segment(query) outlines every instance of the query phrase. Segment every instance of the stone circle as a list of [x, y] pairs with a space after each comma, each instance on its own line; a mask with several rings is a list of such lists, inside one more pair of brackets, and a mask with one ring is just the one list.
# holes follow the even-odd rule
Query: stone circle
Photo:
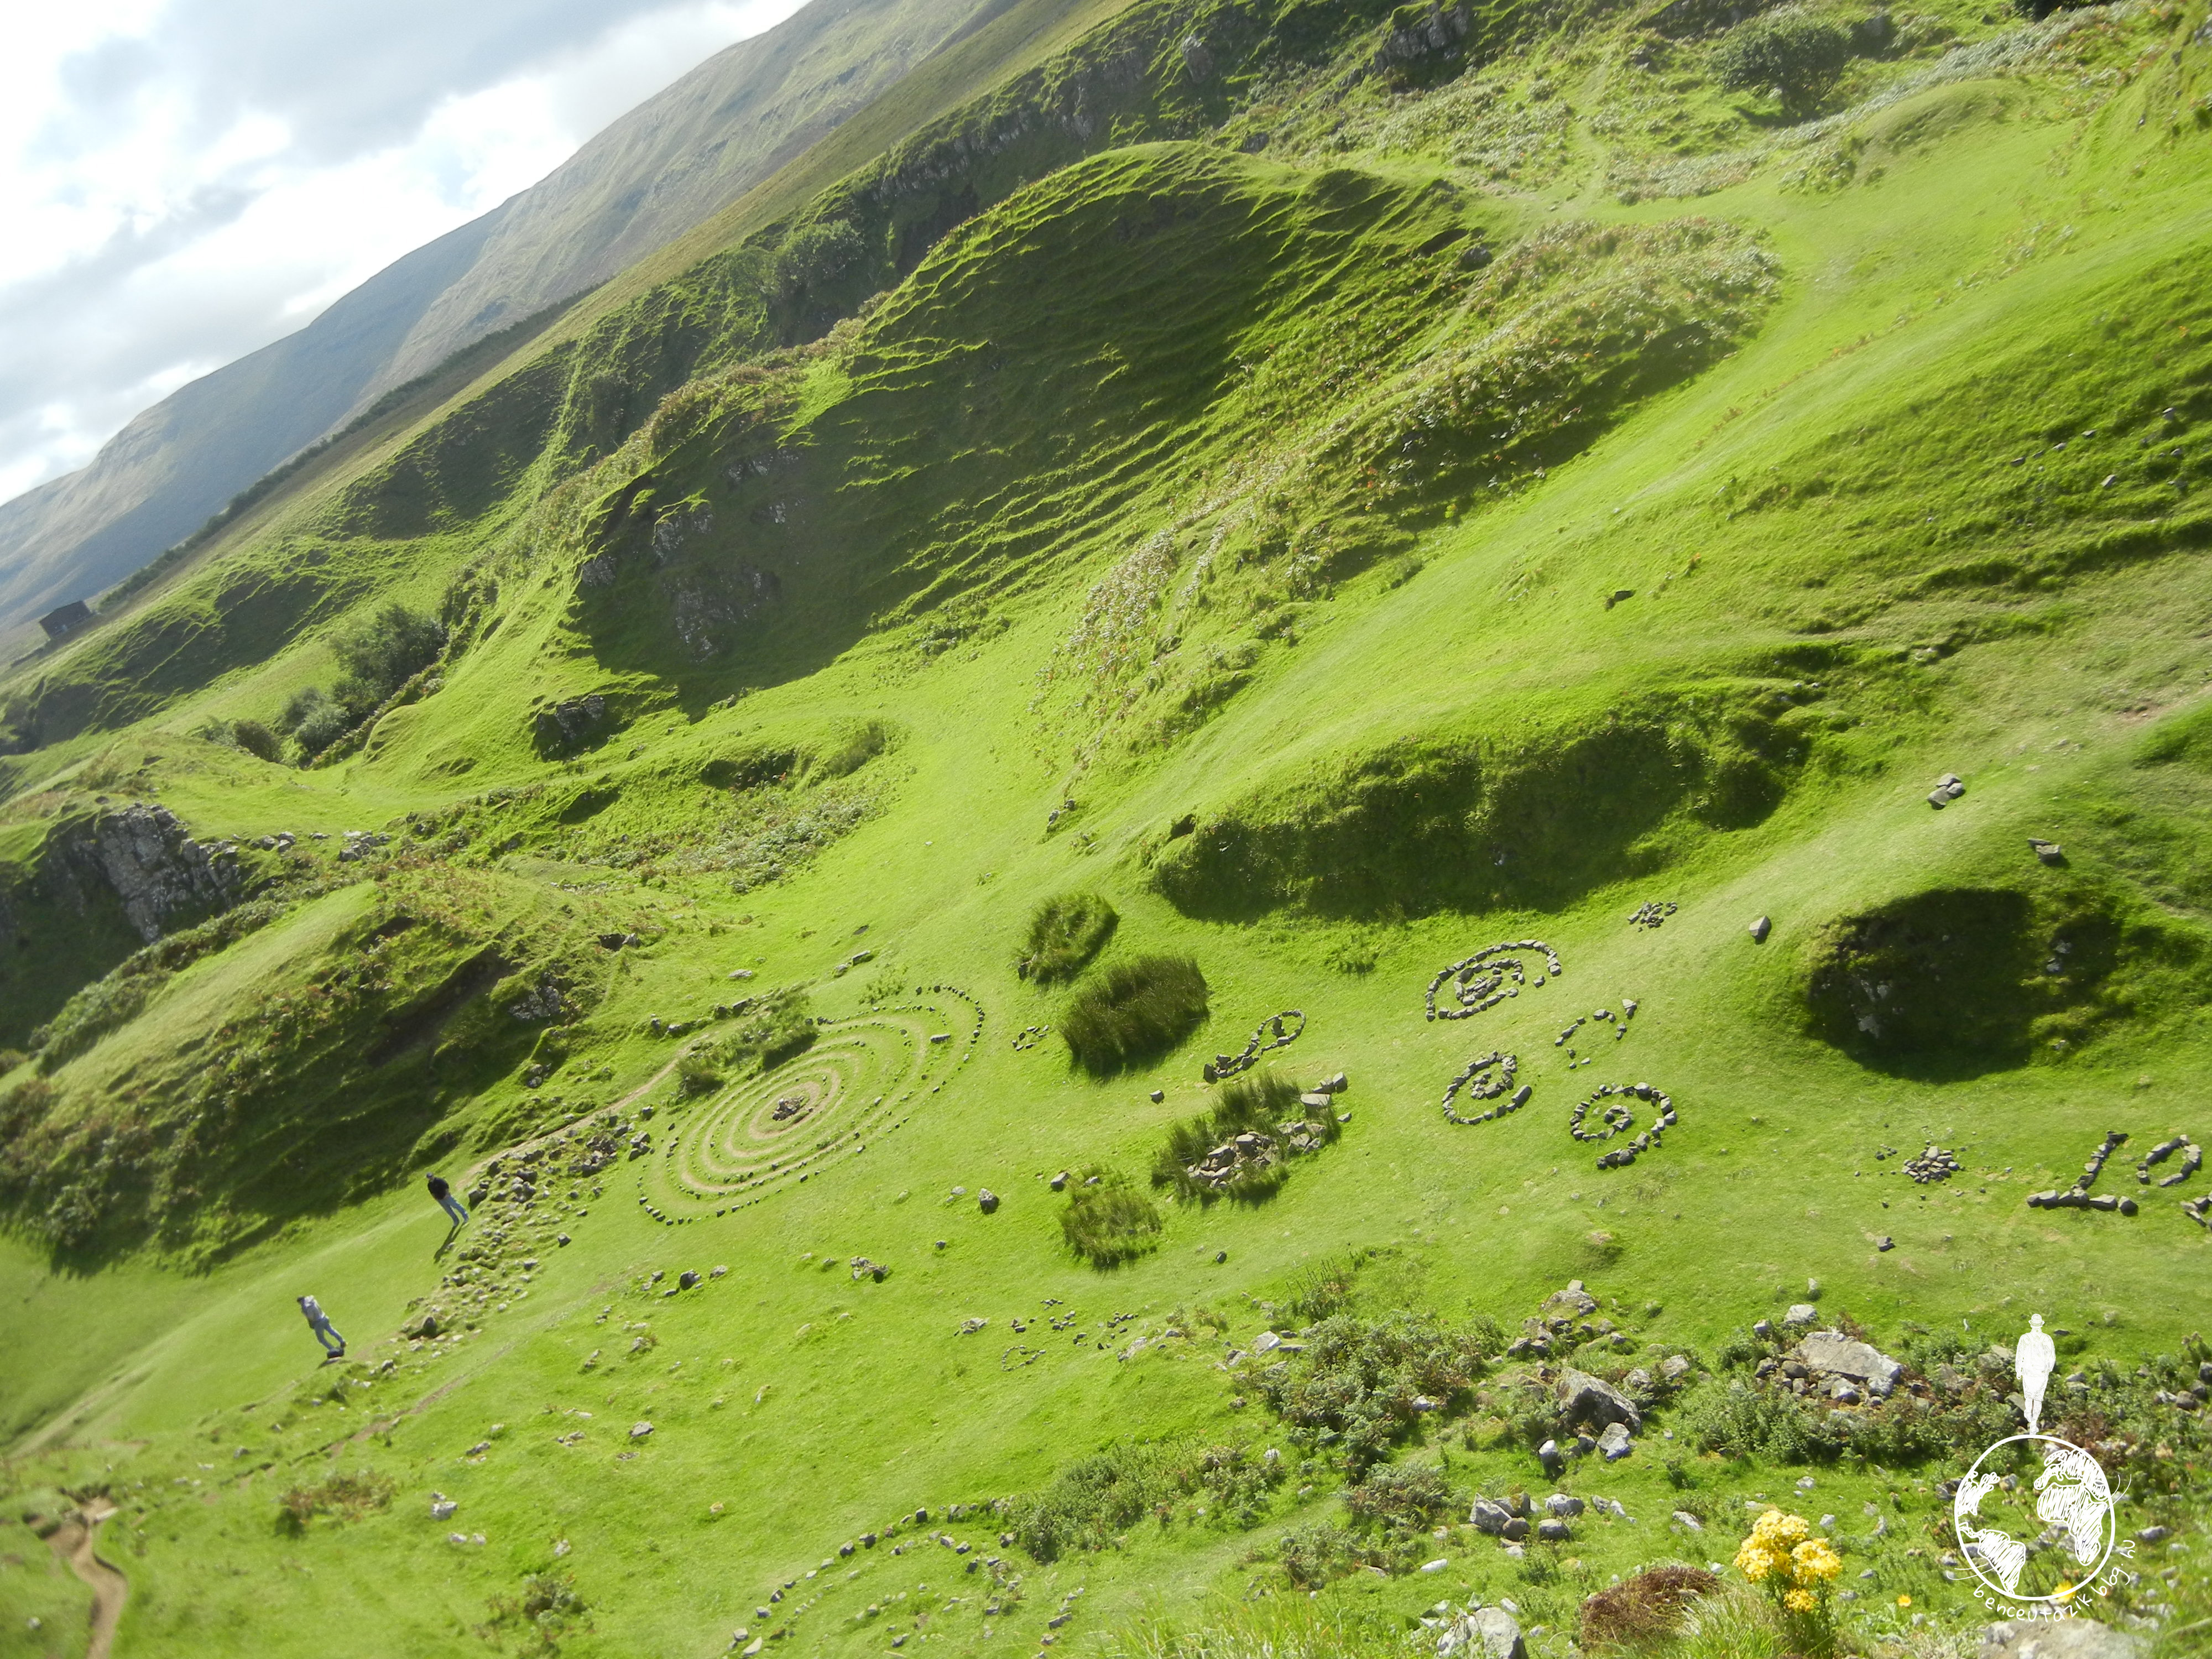
[[[1546, 960], [1545, 972], [1535, 978], [1536, 987], [1563, 974], [1563, 966], [1556, 951], [1542, 942], [1531, 939], [1504, 942], [1484, 947], [1470, 956], [1440, 970], [1430, 982], [1425, 996], [1427, 1020], [1468, 1018], [1515, 995], [1528, 983], [1526, 966], [1516, 952], [1540, 952]], [[1437, 994], [1449, 982], [1453, 984], [1452, 996], [1459, 1006], [1438, 1008]]]
[[[1449, 1084], [1443, 1095], [1442, 1108], [1445, 1120], [1456, 1125], [1471, 1126], [1486, 1122], [1521, 1109], [1531, 1096], [1529, 1085], [1513, 1086], [1518, 1066], [1517, 1057], [1495, 1051], [1471, 1061]], [[1460, 1115], [1454, 1105], [1463, 1091], [1470, 1102], [1497, 1099], [1512, 1091], [1510, 1100], [1474, 1115]]]
[[[1641, 1153], [1659, 1147], [1665, 1130], [1674, 1126], [1678, 1121], [1670, 1096], [1646, 1083], [1604, 1085], [1577, 1103], [1570, 1117], [1570, 1133], [1578, 1142], [1595, 1143], [1608, 1140], [1635, 1127], [1636, 1117], [1630, 1101], [1647, 1102], [1657, 1106], [1658, 1116], [1651, 1127], [1640, 1133], [1622, 1146], [1601, 1154], [1596, 1161], [1599, 1169], [1626, 1167]], [[1601, 1106], [1599, 1127], [1588, 1127], [1588, 1116], [1592, 1108]]]
[[[1307, 1019], [1302, 1011], [1289, 1008], [1262, 1021], [1239, 1054], [1220, 1054], [1201, 1068], [1204, 1080], [1210, 1082], [1224, 1079], [1255, 1066], [1260, 1055], [1289, 1045], [1302, 1035]], [[1295, 1020], [1297, 1025], [1286, 1030], [1285, 1022]]]

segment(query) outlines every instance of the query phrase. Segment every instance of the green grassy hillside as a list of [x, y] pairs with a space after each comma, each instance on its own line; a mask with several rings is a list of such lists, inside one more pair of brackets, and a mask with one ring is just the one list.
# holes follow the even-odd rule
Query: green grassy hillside
[[[1951, 1532], [1949, 1483], [2018, 1422], [2011, 1345], [2040, 1313], [2060, 1355], [2042, 1419], [2106, 1468], [2129, 1571], [2075, 1598], [2161, 1656], [2205, 1651], [2207, 1176], [2199, 1073], [2212, 1053], [2207, 526], [2212, 27], [2201, 8], [2132, 4], [2052, 13], [1286, 8], [1274, 14], [1146, 3], [1028, 27], [841, 132], [842, 173], [806, 161], [697, 265], [612, 283], [462, 398], [327, 474], [286, 483], [251, 527], [131, 618], [11, 683], [0, 870], [3, 972], [0, 1402], [10, 1516], [108, 1499], [101, 1548], [131, 1581], [118, 1652], [308, 1651], [342, 1629], [392, 1652], [1358, 1654], [1425, 1650], [1471, 1599], [1511, 1604], [1532, 1652], [1967, 1654], [1992, 1614]], [[1841, 1561], [1814, 1614], [1772, 1613], [1733, 1559], [1770, 1504], [1801, 1513]], [[0, 1655], [82, 1639], [44, 1545], [9, 1524]], [[1569, 1366], [1617, 1386], [1638, 1419], [1626, 1456], [1539, 1455], [1577, 1431]], [[1791, 1317], [1873, 1342], [1902, 1368], [1889, 1394], [1802, 1373]], [[1571, 1496], [1562, 1535], [1507, 1546], [1468, 1517], [1515, 1494]], [[1645, 1568], [1716, 1572], [1679, 1632]], [[290, 1298], [316, 1294], [351, 1346], [325, 1366]], [[421, 1183], [437, 1170], [475, 1211], [453, 1237]], [[2058, 1595], [2072, 1557], [2041, 1548], [2021, 1583]]]

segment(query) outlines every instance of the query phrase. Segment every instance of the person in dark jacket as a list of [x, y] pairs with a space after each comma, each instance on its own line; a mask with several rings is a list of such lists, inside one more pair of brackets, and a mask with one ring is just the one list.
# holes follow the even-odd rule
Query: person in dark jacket
[[441, 1176], [434, 1172], [427, 1176], [427, 1186], [431, 1195], [451, 1218], [456, 1229], [469, 1219], [468, 1212], [453, 1194], [450, 1186]]

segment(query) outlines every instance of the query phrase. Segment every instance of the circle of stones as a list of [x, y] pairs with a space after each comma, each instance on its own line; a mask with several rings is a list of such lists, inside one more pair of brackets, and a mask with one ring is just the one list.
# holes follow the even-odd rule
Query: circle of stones
[[[1427, 1020], [1468, 1018], [1514, 995], [1528, 982], [1524, 963], [1515, 952], [1541, 951], [1546, 960], [1546, 975], [1538, 975], [1535, 983], [1540, 987], [1546, 975], [1555, 978], [1564, 974], [1560, 959], [1555, 950], [1539, 940], [1523, 940], [1494, 943], [1440, 970], [1429, 984], [1425, 998]], [[1453, 984], [1452, 994], [1459, 1006], [1438, 1008], [1437, 994], [1449, 982]]]
[[[1602, 1142], [1634, 1127], [1635, 1115], [1630, 1100], [1654, 1103], [1659, 1110], [1654, 1125], [1621, 1146], [1600, 1155], [1597, 1168], [1626, 1167], [1639, 1153], [1659, 1147], [1664, 1132], [1678, 1121], [1670, 1097], [1646, 1083], [1629, 1085], [1606, 1084], [1577, 1103], [1571, 1115], [1570, 1131], [1575, 1139], [1586, 1143]], [[1600, 1129], [1586, 1127], [1590, 1109], [1601, 1104]]]
[[696, 1104], [672, 1107], [660, 1145], [640, 1158], [638, 1204], [653, 1218], [672, 1226], [727, 1214], [823, 1173], [830, 1165], [864, 1152], [872, 1139], [901, 1127], [928, 1096], [939, 1091], [969, 1059], [981, 1036], [984, 1013], [975, 999], [949, 985], [916, 987], [916, 1001], [872, 1010], [847, 1020], [817, 1019], [819, 1035], [807, 1050], [760, 1076], [743, 1080]]
[[[1456, 1125], [1471, 1126], [1486, 1122], [1520, 1109], [1530, 1098], [1531, 1088], [1525, 1085], [1514, 1089], [1514, 1080], [1517, 1069], [1517, 1056], [1495, 1051], [1472, 1061], [1447, 1087], [1441, 1103], [1445, 1120]], [[1455, 1103], [1463, 1091], [1469, 1102], [1497, 1099], [1511, 1090], [1511, 1097], [1504, 1104], [1492, 1107], [1474, 1115], [1462, 1115], [1455, 1109]]]
[[[1261, 1054], [1286, 1046], [1302, 1035], [1307, 1019], [1302, 1011], [1290, 1008], [1261, 1021], [1242, 1052], [1237, 1054], [1218, 1054], [1201, 1069], [1206, 1081], [1221, 1080], [1252, 1067]], [[1297, 1025], [1286, 1031], [1284, 1022], [1295, 1019]]]

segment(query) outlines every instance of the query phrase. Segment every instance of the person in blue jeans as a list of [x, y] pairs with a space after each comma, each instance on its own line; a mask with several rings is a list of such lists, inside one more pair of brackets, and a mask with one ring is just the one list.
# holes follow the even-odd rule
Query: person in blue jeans
[[332, 1325], [313, 1296], [303, 1295], [297, 1298], [298, 1304], [310, 1327], [324, 1346], [328, 1358], [343, 1358], [346, 1351], [345, 1340]]
[[450, 1218], [456, 1229], [469, 1219], [468, 1212], [453, 1194], [448, 1183], [435, 1172], [427, 1175], [427, 1186], [430, 1194]]

